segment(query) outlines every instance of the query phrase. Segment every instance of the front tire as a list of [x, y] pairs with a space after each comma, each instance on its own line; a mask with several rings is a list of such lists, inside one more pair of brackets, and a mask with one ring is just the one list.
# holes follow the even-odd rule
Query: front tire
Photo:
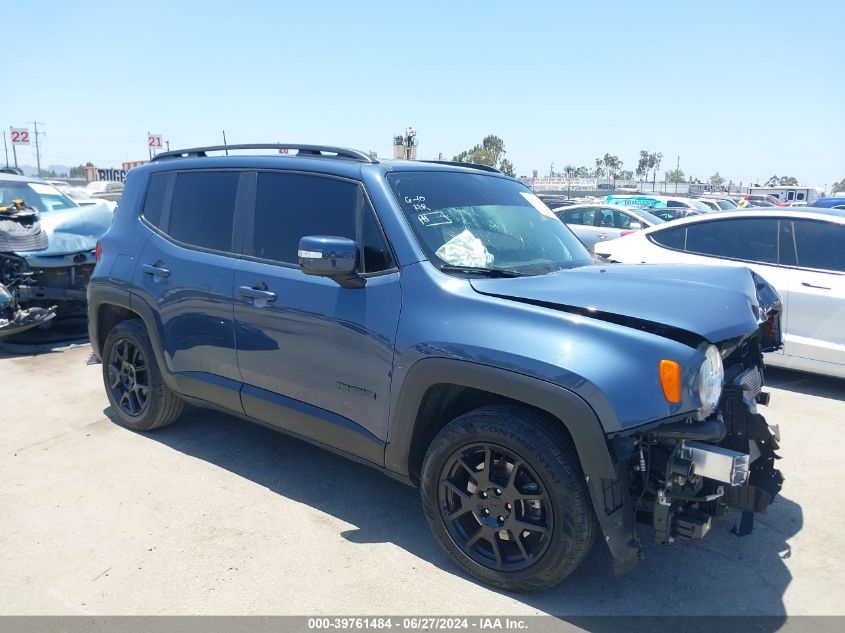
[[158, 367], [150, 339], [143, 323], [139, 318], [121, 322], [114, 326], [107, 336], [103, 347], [102, 360], [104, 386], [117, 422], [123, 426], [137, 431], [148, 431], [173, 423], [182, 413], [183, 403], [176, 393], [168, 388]]
[[558, 583], [575, 569], [589, 552], [597, 527], [584, 479], [574, 448], [567, 436], [545, 417], [529, 409], [498, 405], [479, 408], [456, 418], [440, 431], [431, 444], [425, 457], [421, 477], [422, 502], [428, 523], [440, 545], [461, 569], [482, 581], [510, 591], [525, 592], [548, 588]]

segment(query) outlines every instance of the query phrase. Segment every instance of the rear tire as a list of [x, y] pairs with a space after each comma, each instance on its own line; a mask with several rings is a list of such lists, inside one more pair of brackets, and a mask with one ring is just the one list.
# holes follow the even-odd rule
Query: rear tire
[[103, 380], [115, 419], [121, 425], [136, 431], [148, 431], [171, 424], [180, 417], [184, 404], [177, 394], [167, 387], [157, 364], [151, 341], [144, 325], [140, 318], [117, 323], [107, 335], [102, 354]]
[[590, 551], [598, 527], [575, 450], [566, 434], [554, 426], [555, 422], [532, 410], [515, 406], [497, 405], [479, 408], [456, 418], [441, 430], [430, 445], [424, 460], [421, 478], [421, 497], [428, 523], [440, 545], [461, 569], [482, 581], [510, 591], [525, 592], [548, 588], [558, 583], [575, 569]]

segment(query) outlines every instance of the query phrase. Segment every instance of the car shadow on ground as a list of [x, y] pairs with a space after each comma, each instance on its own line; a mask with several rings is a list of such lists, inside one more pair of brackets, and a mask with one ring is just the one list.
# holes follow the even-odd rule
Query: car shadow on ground
[[[583, 628], [601, 630], [618, 627], [621, 623], [603, 619], [581, 619], [576, 616], [633, 615], [784, 615], [783, 595], [792, 578], [783, 560], [791, 554], [786, 541], [801, 529], [803, 520], [800, 505], [781, 496], [765, 515], [759, 515], [754, 533], [741, 539], [730, 533], [736, 514], [720, 519], [705, 540], [662, 546], [648, 545], [649, 529], [641, 531], [646, 557], [632, 573], [622, 577], [613, 576], [609, 554], [599, 541], [588, 558], [570, 577], [554, 589], [534, 594], [503, 594], [546, 613], [566, 619]], [[449, 573], [464, 577], [450, 562], [429, 533], [419, 500], [418, 491], [367, 467], [278, 432], [218, 412], [190, 409], [178, 423], [142, 436], [218, 466], [265, 487], [283, 497], [306, 504], [358, 527], [341, 534], [353, 544], [392, 543]], [[762, 630], [777, 630], [783, 619], [776, 617]], [[485, 616], [483, 605], [479, 605], [478, 613]], [[103, 413], [113, 417], [110, 407]]]
[[837, 378], [773, 367], [767, 367], [765, 371], [765, 378], [767, 386], [786, 390], [807, 395], [845, 401], [845, 379]]

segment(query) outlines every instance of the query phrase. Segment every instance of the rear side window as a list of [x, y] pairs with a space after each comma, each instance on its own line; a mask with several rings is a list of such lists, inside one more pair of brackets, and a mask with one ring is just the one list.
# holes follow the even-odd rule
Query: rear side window
[[344, 237], [355, 240], [356, 213], [359, 190], [358, 184], [347, 181], [328, 177], [276, 172], [260, 172], [258, 176], [255, 213], [255, 238], [254, 253], [256, 257], [291, 264], [298, 264], [298, 247], [300, 239], [305, 236], [318, 235]]
[[170, 218], [168, 232], [173, 238], [187, 244], [220, 251], [231, 251], [234, 216], [239, 178], [239, 173], [234, 171], [203, 171], [201, 172], [182, 172], [177, 175], [170, 211]]
[[155, 226], [161, 228], [162, 211], [164, 205], [169, 173], [152, 174], [149, 181], [144, 202], [142, 214], [145, 219]]
[[593, 226], [595, 211], [594, 209], [575, 209], [571, 210], [566, 210], [558, 213], [558, 217], [561, 217], [564, 223], [578, 225]]
[[793, 222], [794, 235], [799, 267], [845, 272], [845, 226], [824, 222], [805, 220], [797, 220]]
[[686, 227], [679, 227], [675, 228], [670, 228], [654, 232], [649, 237], [658, 244], [677, 250], [684, 250], [686, 238]]
[[744, 218], [740, 219], [705, 222], [687, 226], [686, 252], [772, 264], [778, 264], [778, 223], [777, 219], [759, 218]]

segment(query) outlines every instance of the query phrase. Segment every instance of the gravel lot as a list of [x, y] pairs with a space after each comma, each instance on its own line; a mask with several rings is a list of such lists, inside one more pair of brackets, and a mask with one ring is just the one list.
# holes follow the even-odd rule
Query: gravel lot
[[781, 424], [785, 493], [758, 522], [754, 535], [740, 539], [729, 533], [734, 517], [724, 517], [705, 540], [648, 548], [644, 562], [629, 576], [614, 578], [605, 549], [597, 545], [587, 563], [555, 590], [524, 596], [491, 590], [457, 573], [437, 547], [424, 522], [416, 491], [365, 467], [267, 429], [217, 413], [194, 410], [176, 425], [143, 436], [111, 423], [98, 366], [85, 365], [91, 348], [83, 345], [21, 356], [0, 350], [0, 388], [3, 410], [0, 448], [0, 614], [539, 614], [580, 615], [603, 614], [845, 614], [845, 578], [840, 571], [845, 544], [842, 459], [845, 452], [845, 382], [771, 369], [769, 422]]

